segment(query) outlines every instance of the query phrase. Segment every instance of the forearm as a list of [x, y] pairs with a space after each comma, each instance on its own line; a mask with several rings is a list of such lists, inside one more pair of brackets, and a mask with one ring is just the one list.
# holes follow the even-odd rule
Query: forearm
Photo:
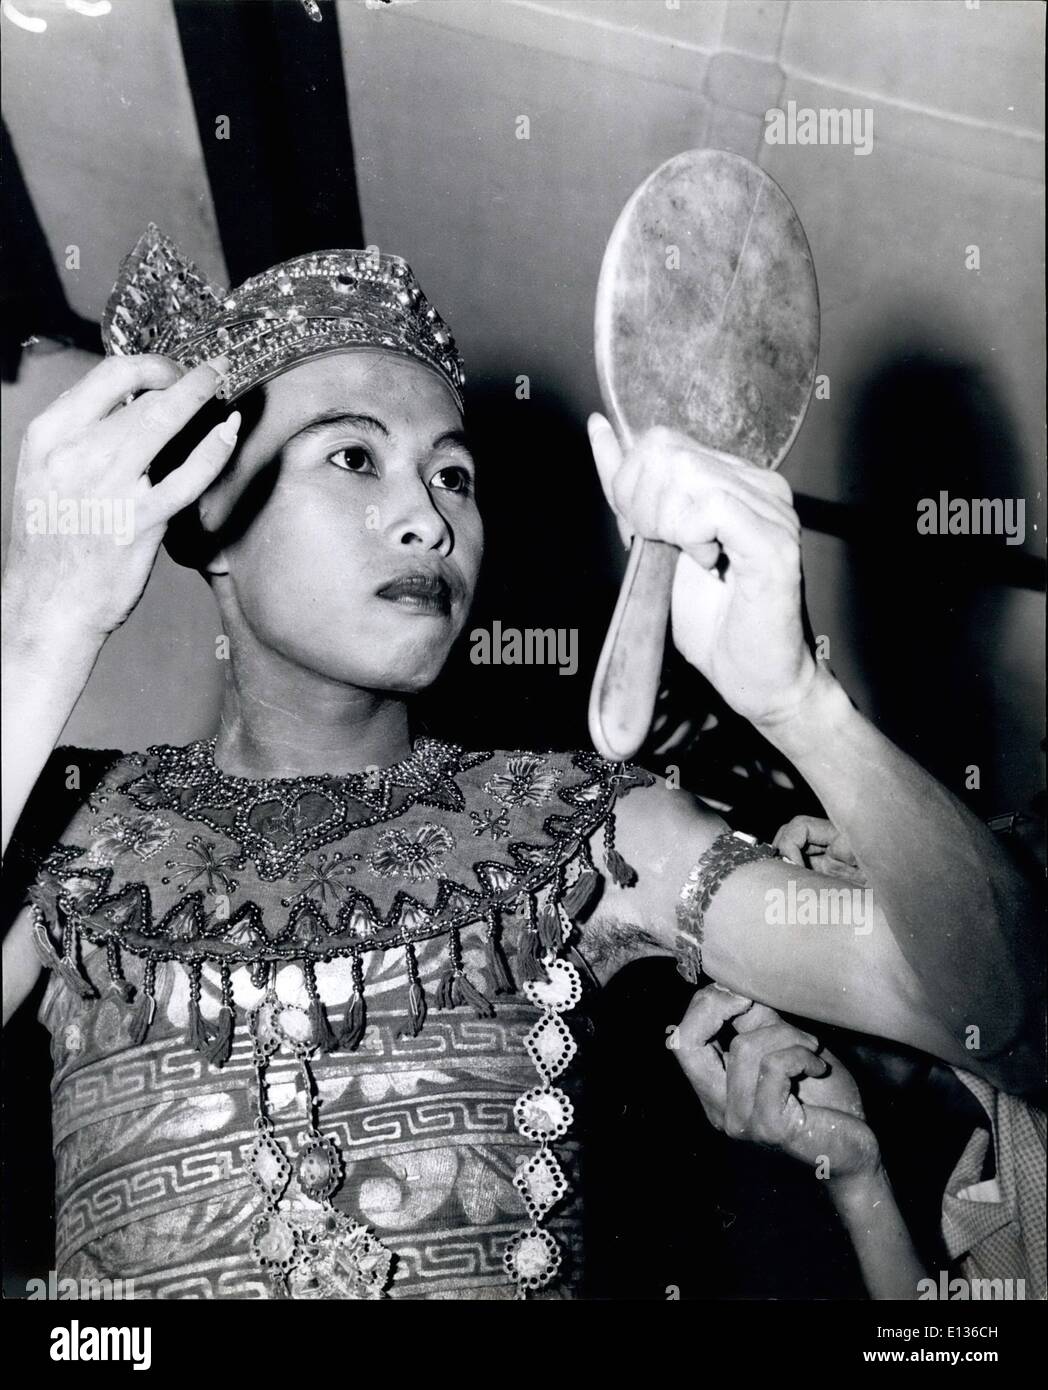
[[761, 730], [792, 762], [819, 797], [830, 819], [846, 835], [899, 947], [936, 1014], [955, 1037], [973, 1040], [982, 1059], [1006, 1054], [1025, 1038], [1035, 1037], [1036, 983], [1040, 975], [1038, 933], [1033, 892], [991, 834], [961, 803], [860, 715], [831, 676], [821, 670], [802, 706], [787, 719]]
[[886, 1173], [880, 1167], [874, 1174], [830, 1180], [830, 1196], [853, 1245], [868, 1293], [873, 1300], [915, 1300], [918, 1296], [918, 1283], [927, 1273], [917, 1254], [908, 1230], [899, 1210]]
[[2, 950], [2, 986], [3, 1008], [2, 1021], [4, 1027], [29, 994], [40, 975], [42, 963], [33, 942], [32, 934], [33, 922], [28, 910], [23, 910], [16, 919], [4, 938]]
[[102, 641], [61, 622], [36, 620], [26, 610], [18, 611], [11, 595], [6, 595], [4, 605], [2, 672], [2, 827], [4, 853], [28, 799], [75, 706], [95, 664]]

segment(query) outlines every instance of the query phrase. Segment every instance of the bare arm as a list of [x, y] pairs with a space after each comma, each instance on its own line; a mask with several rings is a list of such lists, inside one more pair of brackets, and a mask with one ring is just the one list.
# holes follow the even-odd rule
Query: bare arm
[[919, 1284], [927, 1275], [897, 1204], [887, 1173], [881, 1167], [876, 1173], [830, 1183], [830, 1197], [853, 1246], [867, 1291], [873, 1300], [916, 1300], [919, 1295]]
[[[838, 893], [842, 885], [781, 860], [767, 860], [740, 867], [725, 879], [706, 913], [702, 954], [704, 973], [729, 989], [783, 1011], [908, 1044], [997, 1081], [997, 1066], [981, 1052], [968, 1051], [964, 1030], [955, 1033], [939, 1018], [899, 945], [874, 893], [869, 918], [860, 915], [872, 900], [860, 897], [851, 923], [841, 922], [842, 914], [791, 912], [789, 907], [826, 888]], [[607, 923], [619, 923], [623, 947], [617, 965], [636, 954], [672, 954], [678, 947], [676, 905], [689, 870], [725, 827], [722, 821], [688, 793], [659, 785], [632, 791], [619, 805], [618, 845], [638, 873], [638, 885], [627, 889], [608, 882], [593, 924], [583, 927], [583, 952], [587, 937], [607, 939]], [[817, 905], [835, 901], [815, 897], [808, 900]]]
[[848, 841], [898, 948], [937, 1019], [966, 1049], [958, 1064], [977, 1071], [980, 1058], [990, 1077], [1008, 1091], [1039, 1084], [1042, 1060], [1038, 1044], [1042, 966], [1037, 895], [989, 830], [952, 795], [863, 718], [828, 672], [818, 671], [806, 696], [789, 715], [764, 726], [761, 731], [789, 758], [821, 800], [831, 821]]
[[[224, 360], [188, 372], [161, 356], [107, 358], [31, 423], [23, 443], [17, 475], [10, 551], [3, 582], [2, 789], [3, 851], [6, 856], [12, 834], [110, 633], [126, 619], [141, 597], [169, 519], [200, 496], [229, 460], [236, 438], [236, 427], [217, 426], [164, 481], [152, 486], [147, 475], [152, 459], [215, 394]], [[129, 534], [54, 534], [30, 520], [50, 496], [123, 506], [130, 519]], [[27, 995], [39, 972], [27, 917], [22, 916], [4, 940], [4, 1022]]]
[[14, 595], [5, 586], [2, 658], [2, 684], [3, 846], [5, 855], [18, 819], [88, 680], [104, 640], [96, 638], [75, 623], [54, 622], [45, 628], [19, 615]]
[[4, 937], [2, 962], [3, 978], [3, 1007], [2, 1022], [4, 1027], [34, 987], [42, 969], [42, 964], [31, 939], [32, 924], [29, 910], [25, 909], [18, 916]]
[[[594, 417], [590, 426], [595, 457], [610, 503], [629, 530], [679, 547], [671, 621], [675, 645], [728, 702], [793, 762], [851, 845], [873, 898], [872, 930], [866, 933], [772, 923], [766, 915], [772, 891], [818, 887], [797, 871], [766, 865], [740, 870], [725, 883], [708, 915], [705, 956], [709, 973], [747, 993], [797, 1012], [906, 1041], [989, 1077], [1004, 1090], [1023, 1090], [1039, 1084], [1042, 1066], [1039, 1037], [1041, 946], [1035, 894], [986, 828], [951, 795], [864, 719], [826, 668], [817, 666], [804, 641], [801, 605], [800, 526], [783, 478], [700, 448], [680, 434], [654, 429], [623, 457], [607, 424]], [[708, 817], [668, 803], [665, 810], [651, 810], [652, 825], [633, 825], [642, 855], [646, 837], [652, 862], [672, 835], [688, 847], [671, 858], [677, 889], [709, 840]], [[671, 930], [675, 896], [665, 882], [641, 911]]]

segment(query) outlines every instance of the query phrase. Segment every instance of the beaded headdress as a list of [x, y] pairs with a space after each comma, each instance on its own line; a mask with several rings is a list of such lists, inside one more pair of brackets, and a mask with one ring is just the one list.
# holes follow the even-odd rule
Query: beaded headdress
[[191, 367], [224, 353], [231, 361], [226, 380], [216, 395], [230, 401], [302, 361], [353, 347], [378, 348], [412, 357], [441, 374], [462, 409], [465, 374], [462, 361], [447, 327], [426, 299], [410, 267], [402, 258], [371, 249], [322, 251], [286, 260], [229, 291], [208, 282], [170, 240], [152, 223], [123, 263], [103, 316], [101, 333], [107, 355], [160, 353]]

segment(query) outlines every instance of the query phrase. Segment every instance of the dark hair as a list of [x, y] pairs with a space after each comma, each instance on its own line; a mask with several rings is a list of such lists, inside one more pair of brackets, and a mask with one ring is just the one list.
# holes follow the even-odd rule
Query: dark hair
[[[235, 409], [241, 412], [242, 420], [238, 437], [241, 442], [259, 421], [265, 402], [265, 384], [252, 388], [233, 404], [215, 398], [208, 402], [179, 433], [159, 452], [149, 470], [150, 481], [157, 484], [184, 462], [205, 437]], [[201, 526], [195, 502], [176, 515], [169, 524], [164, 539], [165, 549], [176, 563], [203, 573], [215, 549], [215, 541]], [[235, 467], [238, 450], [234, 450], [226, 471]]]

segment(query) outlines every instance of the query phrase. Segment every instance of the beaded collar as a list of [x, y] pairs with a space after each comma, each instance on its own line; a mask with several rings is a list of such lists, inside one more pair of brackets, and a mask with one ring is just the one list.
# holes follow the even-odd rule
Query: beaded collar
[[[593, 754], [476, 753], [432, 739], [419, 739], [409, 757], [390, 767], [349, 775], [253, 780], [228, 776], [215, 766], [213, 741], [114, 757], [95, 784], [83, 789], [62, 843], [45, 854], [31, 894], [37, 947], [61, 981], [86, 1000], [99, 993], [81, 968], [81, 939], [105, 950], [110, 994], [132, 1008], [131, 1040], [144, 1042], [156, 1011], [156, 970], [161, 963], [177, 963], [190, 981], [189, 1042], [218, 1067], [229, 1059], [237, 1016], [231, 971], [245, 965], [263, 998], [247, 1016], [258, 1071], [259, 1135], [250, 1164], [266, 1206], [252, 1239], [256, 1257], [283, 1293], [306, 1287], [320, 1267], [349, 1259], [361, 1298], [380, 1294], [390, 1267], [372, 1236], [325, 1208], [342, 1177], [335, 1138], [320, 1134], [313, 1114], [303, 1142], [310, 1161], [296, 1188], [265, 1108], [265, 1066], [278, 1051], [300, 1061], [307, 1095], [315, 1091], [308, 1064], [318, 1052], [358, 1049], [367, 1028], [364, 959], [372, 952], [403, 948], [407, 984], [405, 1030], [418, 1036], [431, 1003], [415, 957], [419, 942], [447, 939], [447, 968], [436, 988], [436, 1005], [493, 1016], [492, 996], [521, 992], [541, 1013], [524, 1042], [539, 1079], [514, 1110], [518, 1131], [538, 1149], [514, 1179], [532, 1222], [506, 1249], [507, 1270], [521, 1292], [548, 1284], [560, 1265], [560, 1252], [541, 1220], [566, 1192], [565, 1177], [549, 1146], [571, 1125], [571, 1102], [554, 1083], [577, 1051], [565, 1018], [581, 999], [581, 976], [564, 954], [576, 932], [574, 920], [600, 886], [589, 839], [602, 828], [604, 868], [620, 884], [637, 879], [615, 847], [614, 810], [618, 796], [653, 779], [644, 772]], [[317, 988], [317, 964], [349, 959], [352, 990], [339, 1033], [332, 1028]], [[300, 965], [310, 1008], [292, 1009], [275, 994], [276, 968], [289, 963]], [[465, 968], [461, 933], [476, 923], [484, 936], [488, 981]], [[217, 972], [222, 999], [217, 1028], [206, 1025], [199, 1007], [204, 966]], [[504, 912], [516, 912], [524, 924], [512, 971], [502, 944]], [[141, 986], [131, 985], [123, 971], [125, 954], [142, 964]], [[57, 750], [56, 765], [75, 765], [77, 749]]]

